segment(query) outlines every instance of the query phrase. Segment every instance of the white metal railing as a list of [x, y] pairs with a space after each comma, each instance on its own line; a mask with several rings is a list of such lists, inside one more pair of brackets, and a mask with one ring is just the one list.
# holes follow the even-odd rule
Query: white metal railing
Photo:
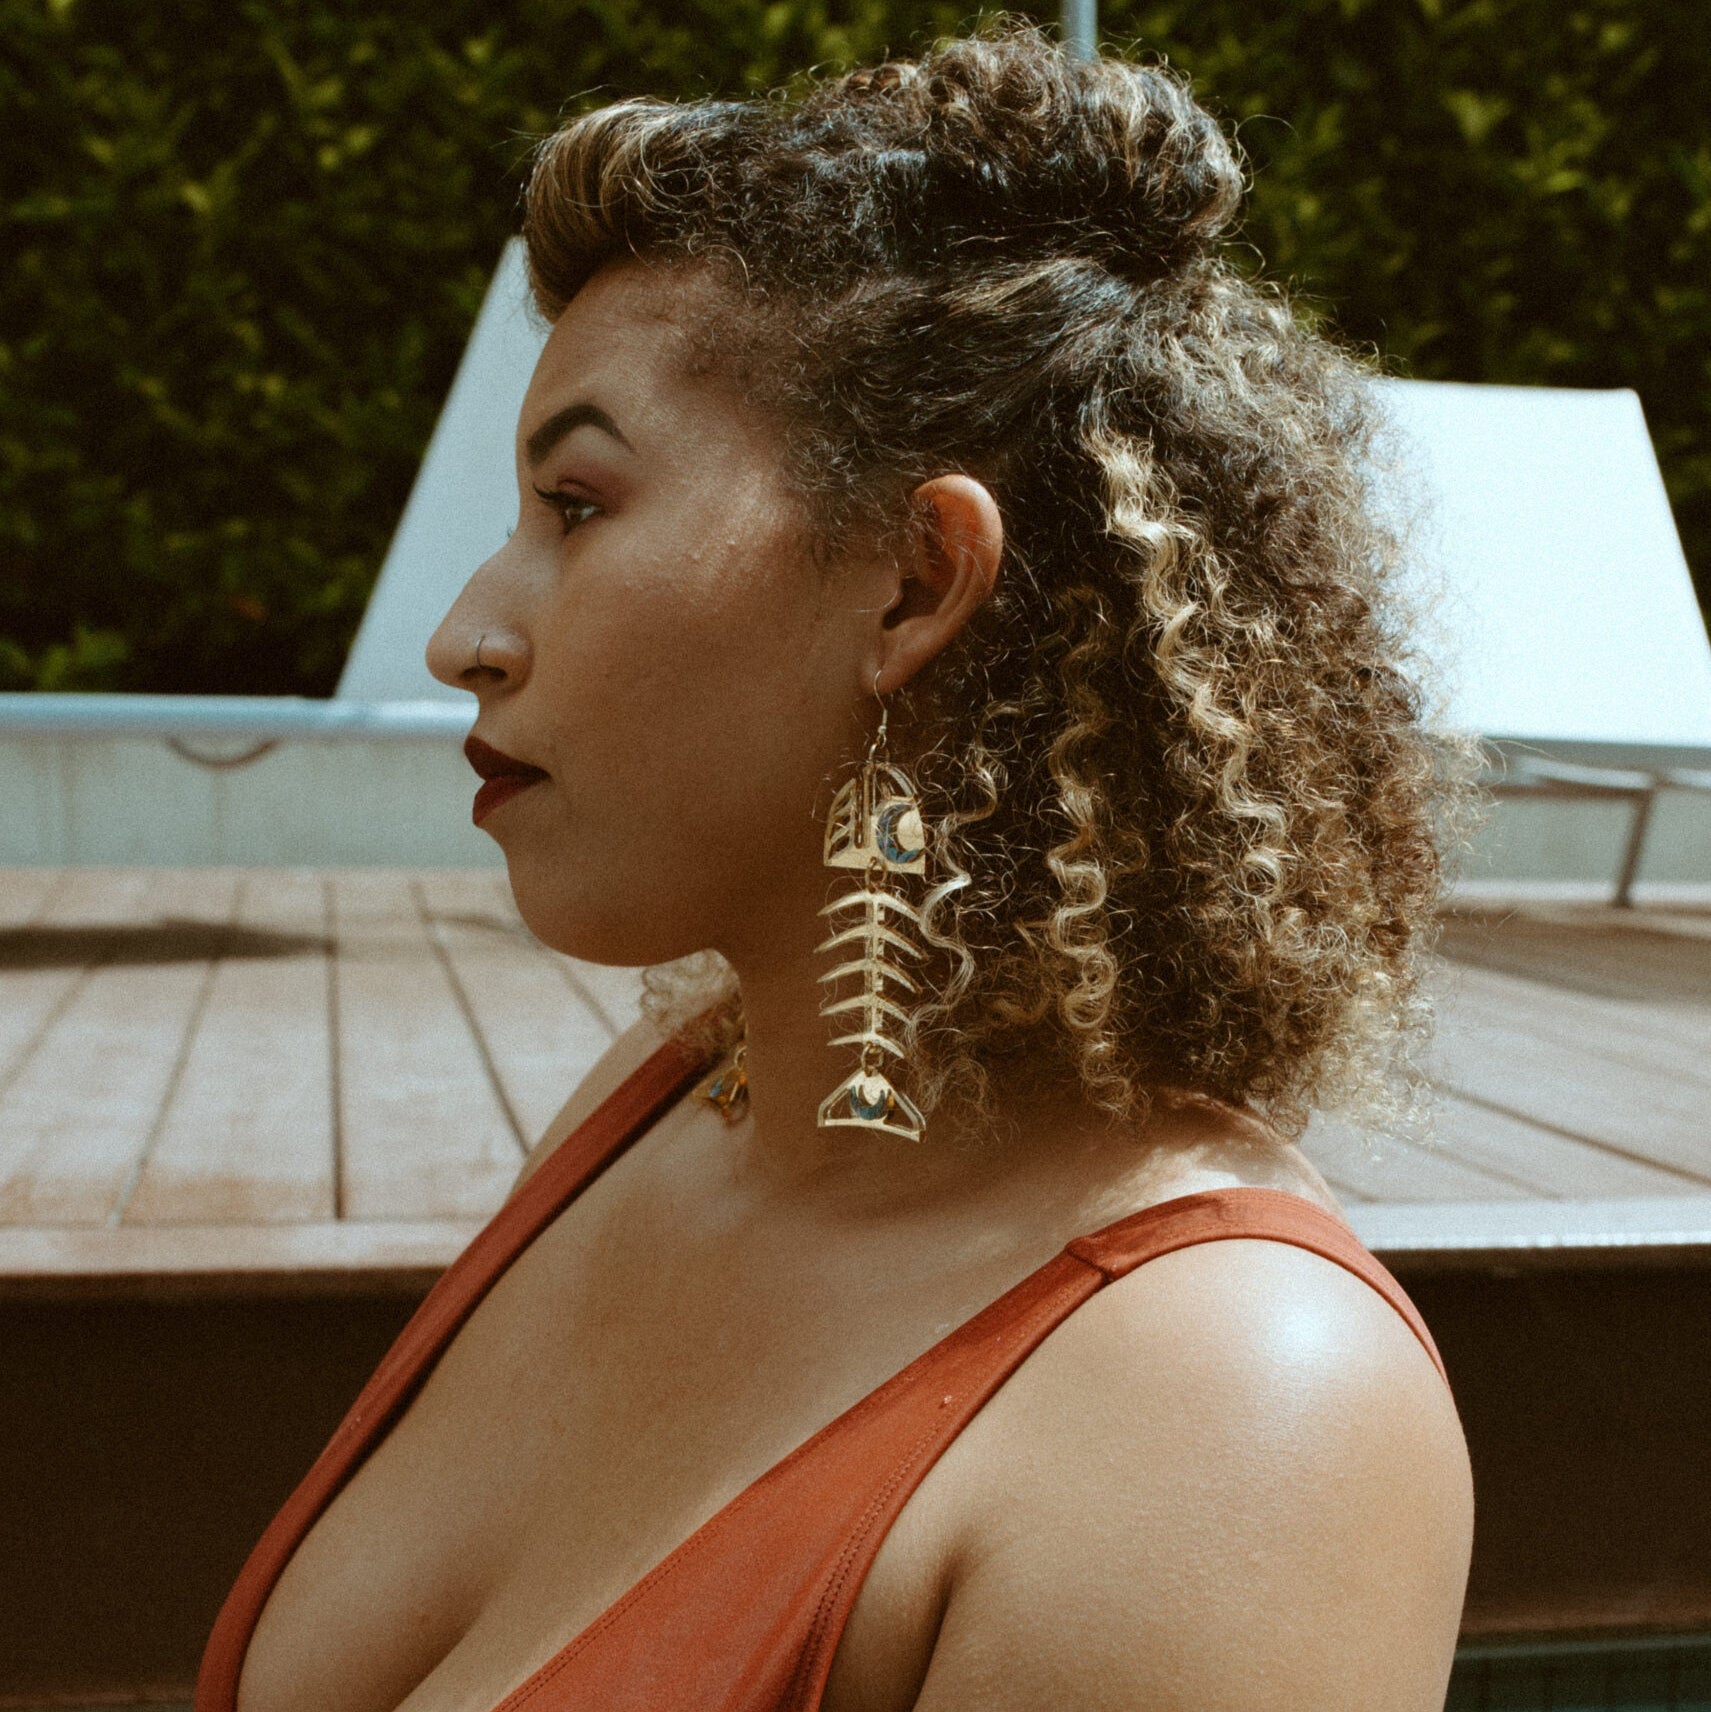
[[476, 710], [473, 698], [467, 703], [432, 701], [370, 702], [271, 697], [122, 694], [64, 694], [25, 692], [0, 695], [0, 735], [208, 738], [215, 740], [313, 740], [413, 738], [465, 735], [473, 722]]
[[[437, 701], [371, 702], [279, 697], [42, 693], [0, 693], [0, 735], [51, 738], [159, 738], [188, 760], [210, 767], [237, 767], [259, 758], [284, 741], [461, 740], [474, 722], [476, 704]], [[212, 754], [196, 744], [244, 744], [237, 754]]]
[[[475, 703], [431, 701], [373, 702], [281, 697], [25, 693], [0, 694], [0, 735], [58, 738], [159, 738], [188, 760], [210, 767], [225, 768], [246, 765], [285, 741], [462, 739], [475, 721]], [[1666, 790], [1711, 793], [1711, 768], [1615, 768], [1560, 761], [1536, 754], [1492, 751], [1488, 756], [1487, 787], [1497, 796], [1571, 800], [1627, 801], [1633, 810], [1614, 889], [1613, 903], [1629, 908], [1656, 800]], [[244, 744], [236, 754], [210, 754], [195, 744]]]
[[1510, 754], [1495, 758], [1487, 775], [1486, 786], [1495, 796], [1574, 800], [1624, 800], [1633, 807], [1611, 902], [1622, 908], [1633, 907], [1632, 891], [1639, 870], [1657, 796], [1669, 789], [1711, 794], [1711, 769], [1674, 767], [1652, 768], [1612, 768], [1560, 761], [1541, 756]]

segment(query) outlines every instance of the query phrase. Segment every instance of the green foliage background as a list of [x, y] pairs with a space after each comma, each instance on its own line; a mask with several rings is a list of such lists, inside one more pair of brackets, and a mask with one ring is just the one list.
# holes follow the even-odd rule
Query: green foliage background
[[[672, 96], [761, 90], [801, 70], [915, 50], [976, 14], [927, 0], [230, 0], [0, 0], [0, 688], [326, 693], [332, 686], [515, 208], [526, 141], [565, 113], [638, 91]], [[1711, 593], [1711, 41], [1700, 0], [1104, 0], [1105, 43], [1169, 56], [1238, 130], [1256, 172], [1245, 236], [1251, 262], [1293, 283], [1309, 313], [1386, 354], [1395, 372], [1440, 378], [1639, 389], [1703, 597]]]

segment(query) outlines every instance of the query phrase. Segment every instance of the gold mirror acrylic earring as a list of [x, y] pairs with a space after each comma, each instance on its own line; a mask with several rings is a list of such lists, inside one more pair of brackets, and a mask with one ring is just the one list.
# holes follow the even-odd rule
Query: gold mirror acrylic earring
[[745, 1116], [748, 1110], [749, 1088], [746, 1066], [746, 1024], [727, 1064], [696, 1088], [696, 1096], [716, 1109], [727, 1123], [735, 1124]]
[[877, 1129], [912, 1140], [920, 1138], [925, 1121], [914, 1104], [884, 1074], [886, 1057], [905, 1060], [905, 1049], [887, 1030], [909, 1022], [909, 1013], [885, 989], [914, 993], [919, 986], [895, 961], [900, 956], [920, 959], [923, 951], [907, 935], [922, 924], [918, 910], [890, 889], [891, 876], [927, 872], [925, 828], [912, 782], [886, 756], [887, 713], [882, 700], [880, 725], [859, 773], [837, 793], [828, 816], [824, 848], [825, 866], [858, 871], [862, 877], [856, 888], [835, 899], [821, 912], [835, 921], [859, 910], [861, 919], [833, 934], [816, 949], [822, 952], [848, 947], [861, 953], [818, 977], [823, 984], [860, 976], [861, 993], [821, 1005], [821, 1015], [859, 1017], [859, 1029], [836, 1037], [830, 1044], [860, 1046], [857, 1068], [823, 1101], [817, 1114], [819, 1127], [851, 1126]]

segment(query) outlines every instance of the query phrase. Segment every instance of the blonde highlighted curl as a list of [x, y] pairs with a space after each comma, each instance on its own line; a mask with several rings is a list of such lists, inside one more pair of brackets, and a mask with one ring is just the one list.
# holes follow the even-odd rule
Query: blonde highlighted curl
[[[1461, 753], [1427, 739], [1404, 615], [1391, 588], [1401, 544], [1375, 511], [1370, 484], [1383, 434], [1364, 362], [1298, 322], [1281, 290], [1242, 276], [1218, 253], [1245, 188], [1235, 149], [1178, 75], [1161, 65], [1070, 58], [1035, 25], [1006, 15], [913, 61], [866, 67], [761, 101], [623, 101], [575, 119], [539, 147], [526, 194], [525, 233], [538, 305], [551, 319], [602, 262], [634, 254], [683, 282], [695, 362], [727, 373], [778, 425], [786, 471], [826, 563], [851, 542], [901, 539], [914, 486], [949, 470], [976, 476], [998, 499], [1007, 539], [997, 590], [948, 652], [897, 697], [893, 726], [922, 793], [943, 874], [925, 913], [938, 976], [910, 1026], [911, 1090], [924, 1111], [950, 1106], [989, 1117], [989, 1073], [1008, 1063], [1066, 1078], [1115, 1119], [1144, 1117], [1150, 1088], [1180, 1086], [1262, 1112], [1290, 1134], [1321, 1104], [1394, 1126], [1414, 1104], [1426, 1010], [1420, 978], [1442, 880], [1441, 850], [1464, 793]], [[740, 1001], [723, 961], [704, 953], [649, 977], [656, 1018], [698, 1017], [703, 1041], [732, 1034]]]

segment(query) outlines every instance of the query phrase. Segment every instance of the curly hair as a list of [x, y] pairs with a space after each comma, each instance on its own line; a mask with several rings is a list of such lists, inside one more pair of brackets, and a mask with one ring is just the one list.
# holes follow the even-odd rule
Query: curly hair
[[[909, 493], [930, 476], [958, 470], [987, 484], [1005, 522], [1004, 565], [993, 597], [895, 701], [942, 873], [923, 914], [938, 966], [907, 1031], [916, 1103], [991, 1116], [989, 1070], [1001, 1061], [1044, 1067], [1118, 1120], [1144, 1116], [1151, 1090], [1168, 1084], [1261, 1112], [1288, 1135], [1320, 1104], [1391, 1124], [1415, 1105], [1427, 1008], [1421, 983], [1461, 774], [1426, 732], [1407, 616], [1392, 587], [1402, 548], [1371, 492], [1383, 434], [1368, 362], [1300, 322], [1281, 289], [1241, 274], [1220, 251], [1245, 190], [1236, 147], [1167, 65], [1071, 57], [1033, 23], [1005, 14], [930, 51], [746, 101], [628, 99], [576, 118], [538, 146], [525, 196], [525, 235], [537, 305], [551, 320], [602, 262], [628, 255], [717, 284], [692, 336], [699, 362], [723, 366], [778, 423], [786, 472], [824, 557], [864, 530], [884, 544], [910, 526]], [[718, 997], [696, 1026], [729, 1039], [741, 1004], [723, 961], [706, 952], [648, 978], [655, 1017], [686, 1020], [685, 990]]]

